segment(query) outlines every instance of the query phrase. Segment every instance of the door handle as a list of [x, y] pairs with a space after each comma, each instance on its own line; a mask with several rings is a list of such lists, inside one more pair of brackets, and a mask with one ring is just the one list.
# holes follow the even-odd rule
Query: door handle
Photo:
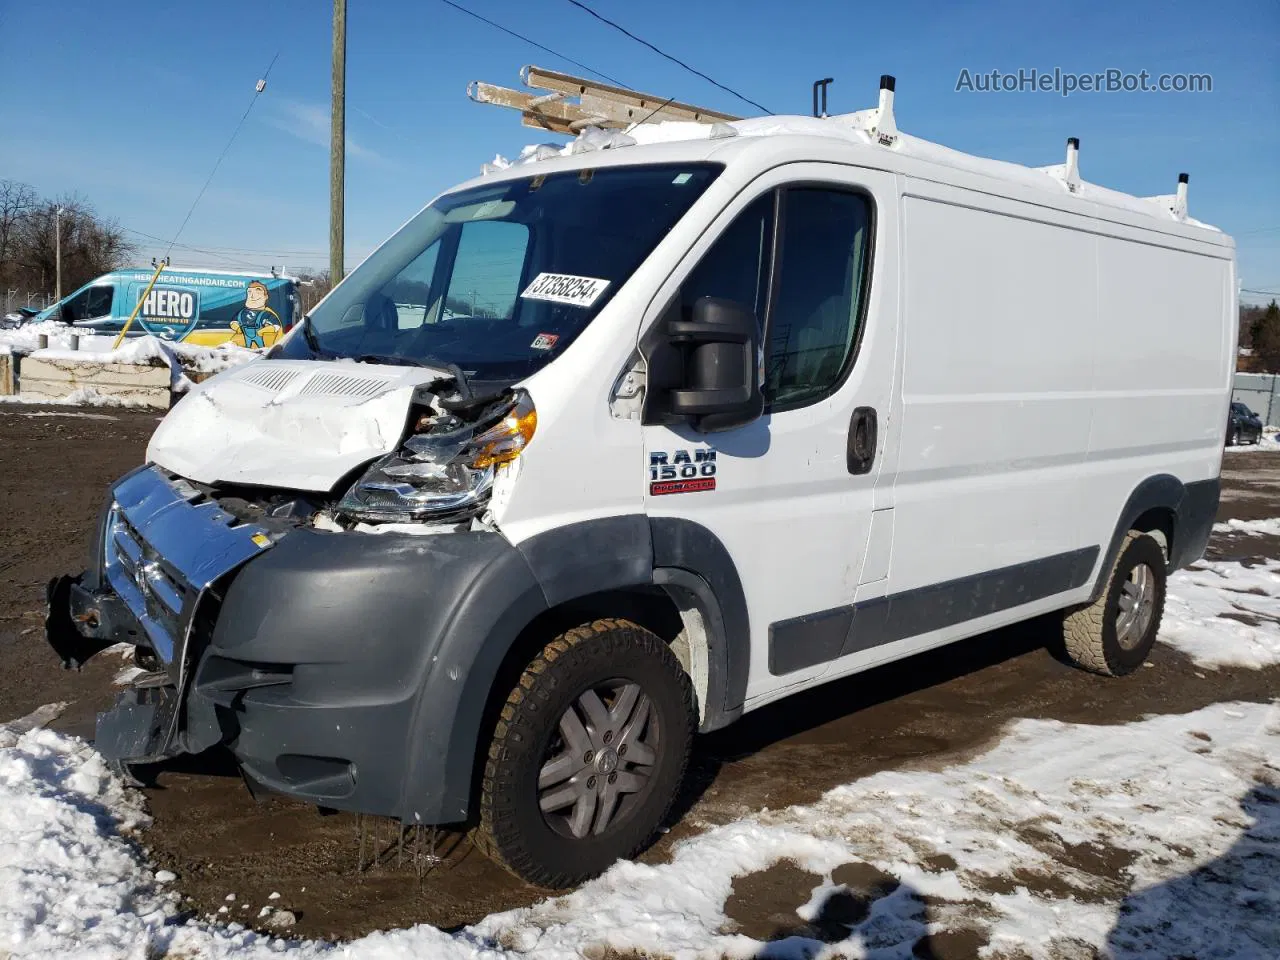
[[860, 407], [855, 409], [851, 418], [847, 442], [846, 458], [848, 473], [855, 475], [862, 475], [870, 472], [874, 462], [878, 436], [878, 425], [876, 409], [869, 407]]

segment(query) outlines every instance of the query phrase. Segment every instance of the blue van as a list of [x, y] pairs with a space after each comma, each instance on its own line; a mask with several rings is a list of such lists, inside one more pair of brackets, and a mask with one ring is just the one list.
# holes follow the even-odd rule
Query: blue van
[[145, 292], [144, 303], [129, 331], [129, 336], [153, 335], [169, 340], [210, 346], [231, 342], [247, 347], [269, 347], [294, 325], [300, 311], [296, 277], [270, 273], [239, 273], [201, 269], [165, 268], [151, 291], [146, 292], [155, 270], [139, 268], [119, 270], [103, 275], [33, 317], [33, 321], [58, 320], [85, 329], [108, 334], [119, 333]]

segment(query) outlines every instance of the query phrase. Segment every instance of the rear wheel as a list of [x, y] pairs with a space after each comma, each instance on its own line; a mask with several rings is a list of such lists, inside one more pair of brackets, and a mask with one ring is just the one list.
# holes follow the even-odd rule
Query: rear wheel
[[1232, 446], [1236, 446], [1240, 444], [1241, 435], [1239, 428], [1234, 428], [1229, 435], [1228, 445]]
[[547, 645], [529, 665], [503, 707], [488, 754], [481, 794], [481, 822], [475, 833], [476, 844], [500, 864], [527, 881], [549, 887], [566, 887], [601, 873], [619, 858], [631, 858], [652, 842], [675, 801], [689, 757], [695, 721], [692, 688], [675, 655], [659, 637], [628, 621], [600, 620], [565, 633]]
[[1138, 531], [1129, 531], [1122, 545], [1104, 590], [1095, 602], [1068, 615], [1064, 622], [1064, 644], [1069, 657], [1080, 667], [1104, 675], [1119, 676], [1129, 673], [1145, 661], [1155, 641], [1163, 611], [1166, 581], [1166, 561], [1162, 548], [1153, 537]]

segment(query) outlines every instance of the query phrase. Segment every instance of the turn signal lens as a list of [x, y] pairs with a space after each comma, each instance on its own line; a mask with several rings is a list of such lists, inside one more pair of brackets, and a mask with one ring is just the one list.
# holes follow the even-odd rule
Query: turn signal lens
[[514, 406], [499, 422], [472, 439], [471, 448], [474, 452], [469, 464], [477, 470], [510, 462], [516, 459], [529, 443], [536, 431], [537, 417], [532, 398], [521, 390]]

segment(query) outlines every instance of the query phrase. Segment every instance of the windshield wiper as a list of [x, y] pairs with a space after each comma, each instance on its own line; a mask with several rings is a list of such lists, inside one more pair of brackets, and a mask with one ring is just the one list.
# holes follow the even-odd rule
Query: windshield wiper
[[310, 314], [305, 314], [301, 322], [302, 334], [307, 345], [317, 357], [334, 356], [331, 352], [322, 348], [316, 335], [312, 327]]
[[355, 356], [356, 362], [419, 367], [432, 366], [443, 366], [443, 365], [426, 359], [394, 354], [381, 354], [368, 353]]

